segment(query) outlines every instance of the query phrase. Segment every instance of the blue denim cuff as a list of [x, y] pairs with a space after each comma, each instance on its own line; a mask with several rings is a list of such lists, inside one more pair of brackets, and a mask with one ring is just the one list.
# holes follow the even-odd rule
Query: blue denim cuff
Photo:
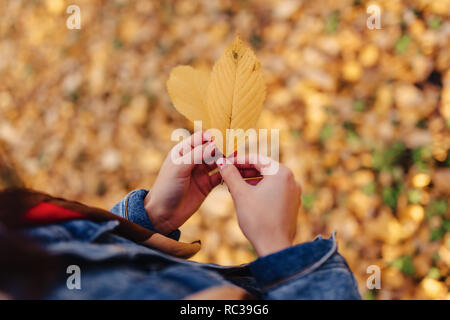
[[[114, 206], [110, 211], [129, 220], [141, 226], [151, 230], [157, 232], [151, 222], [148, 216], [144, 206], [144, 200], [147, 195], [149, 191], [144, 189], [138, 189], [131, 192], [120, 202]], [[180, 237], [180, 230], [177, 229], [166, 236], [178, 241]]]
[[249, 264], [249, 268], [260, 286], [265, 287], [275, 285], [292, 277], [311, 272], [322, 264], [337, 250], [334, 232], [330, 239], [324, 239], [320, 236], [313, 241], [293, 246], [275, 253], [261, 257]]

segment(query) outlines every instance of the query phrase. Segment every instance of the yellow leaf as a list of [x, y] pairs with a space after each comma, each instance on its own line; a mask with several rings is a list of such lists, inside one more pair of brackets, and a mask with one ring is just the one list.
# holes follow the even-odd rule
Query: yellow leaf
[[176, 67], [171, 71], [170, 76], [166, 84], [172, 102], [177, 111], [179, 112], [191, 121], [197, 121], [201, 120], [204, 128], [209, 128], [209, 119], [206, 101], [206, 97], [209, 80], [209, 74], [202, 70], [197, 70], [189, 66], [182, 65]]
[[[226, 129], [241, 129], [245, 131], [250, 128], [254, 128], [261, 112], [266, 93], [266, 88], [260, 63], [253, 52], [238, 36], [235, 40], [232, 45], [227, 48], [220, 59], [215, 64], [212, 71], [207, 94], [207, 101], [210, 123], [210, 127], [220, 129], [225, 140], [226, 136]], [[245, 137], [242, 131], [237, 137], [237, 143], [228, 141], [224, 141], [224, 144], [220, 143], [216, 143], [223, 154], [228, 155], [235, 151], [238, 146], [244, 141]]]
[[[177, 110], [191, 121], [203, 120], [203, 128], [214, 128], [220, 131], [224, 140], [220, 141], [216, 136], [216, 144], [222, 153], [228, 155], [234, 152], [245, 140], [245, 131], [255, 127], [262, 108], [266, 93], [266, 89], [261, 66], [254, 53], [238, 36], [233, 43], [226, 50], [214, 66], [210, 77], [206, 72], [195, 69], [189, 66], [178, 66], [173, 69], [167, 82], [167, 88], [173, 104]], [[234, 135], [227, 135], [227, 129], [234, 129]]]

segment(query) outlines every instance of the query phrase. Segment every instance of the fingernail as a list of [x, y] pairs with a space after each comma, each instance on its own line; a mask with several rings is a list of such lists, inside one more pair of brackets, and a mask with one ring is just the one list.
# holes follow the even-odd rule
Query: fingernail
[[225, 159], [223, 158], [219, 158], [216, 160], [216, 164], [220, 170], [221, 169], [225, 166]]

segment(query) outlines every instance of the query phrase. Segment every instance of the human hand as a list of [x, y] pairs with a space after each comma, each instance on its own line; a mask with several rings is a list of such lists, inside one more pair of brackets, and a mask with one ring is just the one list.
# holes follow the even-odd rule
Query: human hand
[[[301, 188], [296, 182], [291, 171], [286, 167], [269, 158], [258, 155], [249, 155], [244, 163], [250, 163], [263, 175], [263, 179], [256, 185], [250, 185], [243, 179], [236, 166], [236, 158], [231, 159], [219, 158], [216, 162], [219, 168], [220, 173], [227, 185], [234, 201], [239, 225], [244, 234], [253, 246], [260, 257], [283, 249], [292, 245], [295, 236], [297, 216], [300, 203]], [[267, 175], [268, 170], [272, 169], [278, 165], [278, 172], [273, 175]]]
[[[157, 231], [163, 234], [167, 234], [175, 230], [185, 222], [200, 206], [206, 197], [213, 188], [222, 182], [222, 178], [218, 172], [210, 176], [209, 173], [217, 167], [214, 161], [218, 156], [222, 156], [214, 145], [211, 135], [206, 131], [199, 131], [174, 146], [166, 158], [159, 172], [155, 182], [149, 193], [144, 200], [144, 205], [150, 220]], [[250, 177], [254, 176], [258, 174], [257, 170], [247, 167], [241, 169], [243, 176]]]

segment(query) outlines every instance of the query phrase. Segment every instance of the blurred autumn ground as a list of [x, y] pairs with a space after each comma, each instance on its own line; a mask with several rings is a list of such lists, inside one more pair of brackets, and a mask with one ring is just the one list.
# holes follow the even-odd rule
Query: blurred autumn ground
[[[14, 1], [0, 0], [0, 151], [3, 161], [13, 165], [26, 186], [108, 208], [133, 188], [150, 188], [163, 159], [173, 144], [170, 140], [171, 130], [181, 127], [193, 128], [171, 105], [165, 86], [171, 68], [180, 63], [209, 68], [239, 31], [243, 39], [252, 45], [265, 71], [269, 91], [260, 123], [262, 127], [280, 129], [280, 160], [293, 170], [304, 191], [298, 226], [298, 241], [308, 241], [318, 234], [328, 235], [337, 229], [340, 251], [347, 259], [358, 280], [360, 291], [366, 299], [449, 298], [450, 276], [450, 217], [449, 204], [450, 182], [450, 0], [414, 0], [218, 1], [128, 1], [58, 0]], [[237, 225], [232, 202], [225, 186], [213, 191], [202, 207], [182, 228], [184, 240], [202, 239], [203, 247], [193, 260], [232, 264], [248, 262], [255, 257]], [[81, 8], [81, 30], [66, 29], [66, 6], [76, 4]], [[368, 30], [366, 8], [370, 3], [381, 6], [381, 30]], [[381, 289], [369, 291], [366, 286], [368, 265], [381, 266]], [[0, 187], [19, 184], [17, 176], [2, 166]]]

